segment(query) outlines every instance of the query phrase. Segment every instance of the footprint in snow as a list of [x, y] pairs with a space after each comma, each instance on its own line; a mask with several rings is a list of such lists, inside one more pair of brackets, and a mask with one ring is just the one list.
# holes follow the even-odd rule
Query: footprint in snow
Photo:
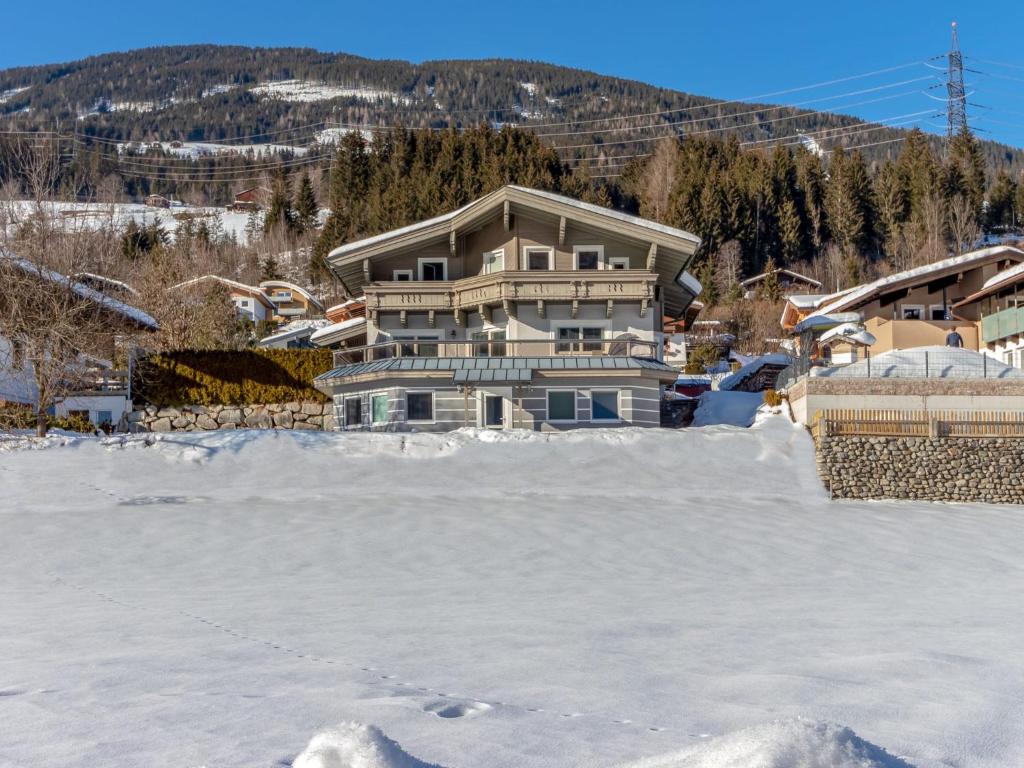
[[422, 711], [447, 719], [451, 719], [474, 716], [491, 709], [491, 705], [482, 702], [470, 701], [457, 702], [449, 701], [435, 701], [424, 706]]

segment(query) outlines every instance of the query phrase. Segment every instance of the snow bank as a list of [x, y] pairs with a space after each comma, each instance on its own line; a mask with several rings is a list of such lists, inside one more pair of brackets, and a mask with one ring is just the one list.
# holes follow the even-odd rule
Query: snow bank
[[747, 428], [753, 424], [758, 410], [765, 398], [761, 392], [754, 393], [726, 391], [712, 391], [701, 394], [692, 426], [699, 427], [718, 425], [728, 425]]
[[307, 747], [292, 763], [292, 768], [441, 768], [433, 764], [429, 764], [416, 759], [408, 754], [395, 742], [387, 738], [379, 728], [355, 723], [343, 723], [334, 728], [314, 736]]
[[913, 768], [910, 764], [859, 737], [849, 728], [829, 723], [797, 719], [764, 724], [721, 736], [698, 747], [640, 761], [623, 768]]
[[933, 345], [901, 350], [893, 350], [847, 365], [812, 369], [812, 375], [824, 377], [919, 378], [982, 378], [1015, 379], [1024, 378], [1024, 372], [994, 358], [970, 349]]

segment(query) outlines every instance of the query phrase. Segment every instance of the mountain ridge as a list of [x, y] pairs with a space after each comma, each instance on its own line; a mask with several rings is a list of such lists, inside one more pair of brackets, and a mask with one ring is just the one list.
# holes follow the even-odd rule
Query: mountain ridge
[[[314, 138], [308, 127], [319, 123], [337, 125], [343, 130], [401, 125], [412, 128], [461, 128], [485, 122], [498, 126], [508, 124], [549, 133], [544, 142], [559, 148], [563, 158], [616, 158], [648, 151], [657, 139], [686, 134], [683, 125], [696, 126], [689, 134], [735, 135], [740, 142], [795, 143], [797, 134], [816, 135], [826, 148], [860, 146], [869, 163], [895, 156], [903, 132], [897, 127], [874, 128], [874, 124], [846, 114], [746, 101], [724, 101], [620, 77], [538, 61], [498, 58], [423, 61], [381, 60], [302, 47], [258, 47], [205, 44], [144, 48], [100, 54], [72, 61], [0, 70], [0, 128], [33, 131], [73, 125], [77, 134], [97, 140], [138, 141], [265, 141], [272, 135], [307, 142]], [[1004, 168], [1014, 174], [1024, 169], [1024, 149], [980, 139], [990, 174]], [[940, 146], [943, 137], [929, 135], [929, 141]], [[642, 121], [642, 127], [631, 125], [625, 116]]]

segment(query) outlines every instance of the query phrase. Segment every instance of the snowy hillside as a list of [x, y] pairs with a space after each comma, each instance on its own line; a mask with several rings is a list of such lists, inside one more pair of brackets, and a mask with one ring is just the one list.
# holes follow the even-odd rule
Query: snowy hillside
[[[131, 203], [114, 203], [48, 202], [43, 203], [47, 216], [70, 231], [93, 230], [108, 228], [120, 231], [132, 220], [142, 227], [158, 222], [173, 240], [179, 222], [188, 217], [196, 224], [204, 220], [213, 234], [221, 233], [236, 240], [241, 244], [246, 244], [249, 236], [250, 214], [246, 212], [231, 211], [216, 207], [187, 206], [183, 205], [172, 208], [161, 208]], [[5, 219], [12, 230], [30, 219], [35, 213], [35, 202], [26, 200], [2, 204], [0, 223]], [[257, 213], [256, 227], [262, 229], [262, 213]]]
[[782, 417], [761, 418], [750, 430], [723, 426], [676, 431], [600, 430], [554, 435], [472, 432], [444, 435], [213, 433], [118, 439], [52, 438], [39, 450], [0, 440], [0, 612], [0, 765], [114, 767], [483, 768], [995, 768], [1024, 764], [1024, 622], [1018, 604], [1024, 589], [1024, 517], [1014, 508], [900, 503], [829, 503], [816, 477], [810, 439]]

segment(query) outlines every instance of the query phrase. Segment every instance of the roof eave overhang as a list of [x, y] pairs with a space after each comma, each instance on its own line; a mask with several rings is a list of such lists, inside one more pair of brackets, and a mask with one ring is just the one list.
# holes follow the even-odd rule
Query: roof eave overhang
[[564, 217], [591, 227], [613, 231], [642, 243], [650, 244], [683, 254], [685, 259], [683, 270], [688, 266], [700, 244], [700, 239], [691, 235], [683, 237], [649, 228], [638, 223], [609, 217], [559, 200], [535, 196], [523, 190], [505, 187], [483, 197], [451, 215], [440, 220], [407, 230], [396, 230], [397, 234], [392, 237], [382, 236], [362, 247], [342, 246], [328, 254], [327, 263], [336, 274], [339, 267], [418, 246], [433, 240], [443, 240], [451, 235], [470, 228], [493, 215], [506, 201], [512, 206], [526, 209], [533, 213], [546, 212], [555, 217]]

